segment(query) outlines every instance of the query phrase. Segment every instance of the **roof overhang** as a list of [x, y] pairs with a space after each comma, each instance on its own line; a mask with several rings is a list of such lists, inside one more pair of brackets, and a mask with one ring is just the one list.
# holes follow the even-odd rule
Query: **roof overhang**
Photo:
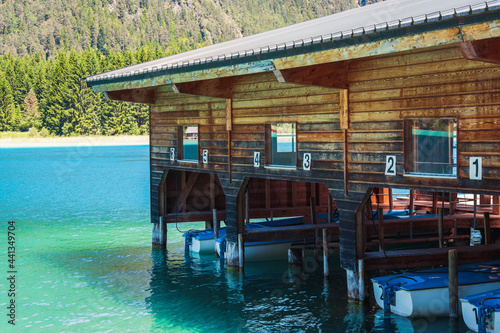
[[406, 22], [400, 20], [397, 26], [374, 27], [370, 32], [365, 29], [357, 31], [353, 30], [349, 36], [341, 34], [331, 35], [327, 38], [322, 37], [297, 46], [284, 44], [266, 52], [238, 56], [216, 61], [191, 63], [184, 66], [173, 66], [169, 68], [142, 71], [127, 75], [120, 73], [102, 74], [84, 79], [96, 92], [105, 92], [147, 88], [163, 85], [171, 85], [175, 91], [175, 84], [214, 79], [258, 73], [286, 70], [302, 67], [369, 57], [431, 47], [500, 37], [500, 5], [495, 7], [475, 13], [471, 12], [460, 14], [455, 11], [447, 17], [440, 17], [434, 20], [430, 20], [426, 17], [421, 23], [414, 20]]

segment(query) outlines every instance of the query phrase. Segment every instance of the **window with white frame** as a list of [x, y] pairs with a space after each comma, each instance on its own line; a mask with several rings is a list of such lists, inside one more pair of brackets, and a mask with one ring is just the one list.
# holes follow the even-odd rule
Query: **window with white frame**
[[199, 158], [199, 152], [198, 125], [183, 125], [178, 127], [178, 148], [179, 160], [198, 162]]
[[265, 128], [266, 144], [266, 166], [273, 166], [296, 167], [297, 163], [297, 146], [296, 123], [292, 122], [288, 122], [286, 123], [278, 123], [266, 124]]
[[456, 118], [420, 118], [418, 119], [405, 119], [405, 141], [404, 145], [405, 149], [405, 173], [409, 175], [436, 177], [457, 177], [457, 125], [458, 123]]

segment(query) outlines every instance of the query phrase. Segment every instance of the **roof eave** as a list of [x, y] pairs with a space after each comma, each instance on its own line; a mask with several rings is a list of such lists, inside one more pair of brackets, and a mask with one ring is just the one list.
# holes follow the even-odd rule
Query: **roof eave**
[[[293, 68], [322, 63], [339, 61], [435, 46], [465, 41], [482, 39], [500, 36], [500, 9], [496, 9], [467, 15], [454, 15], [449, 18], [417, 23], [413, 21], [406, 25], [400, 20], [397, 27], [376, 28], [371, 31], [354, 29], [351, 34], [335, 34], [313, 38], [309, 42], [284, 44], [268, 51], [244, 56], [230, 57], [216, 61], [187, 63], [183, 66], [176, 66], [126, 75], [116, 76], [105, 76], [101, 79], [89, 79], [97, 76], [84, 78], [88, 85], [94, 87], [94, 91], [107, 91], [137, 88], [200, 80], [270, 71], [277, 69]], [[327, 53], [330, 57], [324, 58]]]

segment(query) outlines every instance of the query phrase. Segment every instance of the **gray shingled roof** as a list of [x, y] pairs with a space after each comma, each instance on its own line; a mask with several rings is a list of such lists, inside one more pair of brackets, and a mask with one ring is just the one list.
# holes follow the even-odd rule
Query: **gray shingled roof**
[[465, 16], [483, 12], [495, 10], [500, 8], [500, 0], [491, 1], [463, 0], [389, 0], [382, 2], [269, 31], [225, 42], [140, 64], [84, 78], [89, 85], [101, 84], [118, 79], [131, 79], [145, 73], [163, 75], [175, 69], [177, 73], [181, 67], [187, 72], [191, 66], [207, 64], [215, 65], [231, 59], [260, 56], [260, 60], [273, 58], [273, 53], [279, 51], [306, 47], [316, 43], [331, 43], [337, 40], [343, 40], [362, 35], [435, 21], [442, 21], [459, 16]]

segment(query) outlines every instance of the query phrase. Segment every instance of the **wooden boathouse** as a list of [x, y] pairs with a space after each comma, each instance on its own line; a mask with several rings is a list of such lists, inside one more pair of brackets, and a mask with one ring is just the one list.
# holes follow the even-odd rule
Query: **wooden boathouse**
[[[363, 270], [385, 266], [380, 252], [367, 252], [370, 244], [381, 244], [381, 235], [389, 245], [389, 235], [405, 235], [400, 242], [410, 242], [420, 228], [437, 231], [437, 219], [424, 218], [425, 228], [414, 220], [373, 224], [369, 217], [375, 206], [387, 210], [394, 203], [388, 189], [410, 189], [409, 207], [431, 203], [430, 210], [445, 209], [449, 215], [440, 219], [438, 240], [441, 248], [444, 239], [471, 237], [456, 230], [469, 230], [472, 222], [499, 229], [500, 158], [500, 1], [458, 0], [388, 0], [383, 2], [286, 27], [125, 68], [84, 78], [87, 84], [113, 100], [150, 104], [150, 145], [151, 221], [153, 225], [153, 243], [165, 246], [168, 223], [199, 221], [212, 222], [213, 209], [217, 210], [217, 220], [224, 220], [227, 226], [227, 265], [237, 265], [239, 234], [254, 240], [285, 237], [315, 229], [285, 227], [272, 234], [245, 234], [245, 223], [248, 219], [307, 215], [314, 224], [314, 215], [339, 210], [338, 231], [341, 265], [347, 272], [350, 297], [363, 299]], [[459, 192], [480, 197], [488, 214], [477, 216], [465, 208], [457, 218]], [[430, 252], [412, 252], [398, 263], [406, 266], [421, 260], [422, 266], [438, 257]], [[476, 259], [498, 256], [499, 248], [494, 245], [483, 245], [479, 254], [464, 246], [462, 253]], [[488, 228], [484, 238], [490, 242]]]

